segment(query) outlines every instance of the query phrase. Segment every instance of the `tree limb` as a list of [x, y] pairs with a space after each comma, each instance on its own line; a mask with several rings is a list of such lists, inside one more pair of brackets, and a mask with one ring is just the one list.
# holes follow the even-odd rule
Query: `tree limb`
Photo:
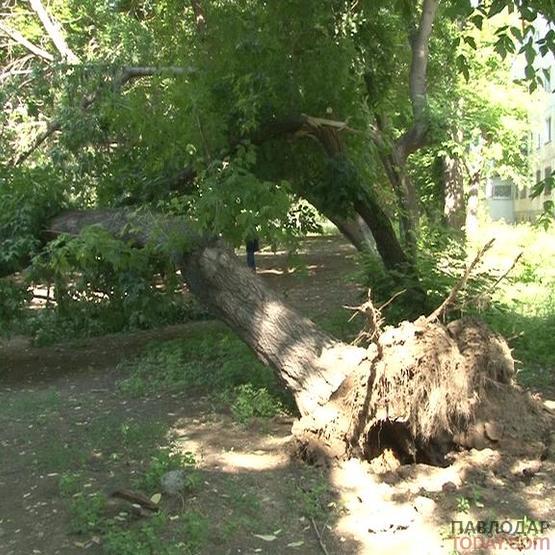
[[405, 132], [396, 143], [397, 158], [402, 161], [425, 144], [426, 136], [428, 129], [428, 119], [427, 112], [428, 108], [427, 91], [427, 73], [429, 50], [429, 42], [440, 0], [424, 0], [421, 17], [417, 31], [410, 41], [412, 56], [409, 80], [409, 91], [413, 114], [413, 126]]
[[41, 0], [29, 0], [31, 6], [41, 21], [46, 31], [49, 36], [64, 60], [71, 64], [77, 64], [80, 62], [79, 58], [75, 55], [68, 45], [58, 25], [51, 18], [42, 4]]
[[55, 59], [50, 53], [43, 49], [35, 45], [30, 41], [23, 36], [22, 34], [6, 25], [0, 20], [0, 31], [1, 31], [36, 56], [41, 58], [47, 61], [51, 62]]
[[[117, 90], [121, 89], [126, 83], [134, 79], [151, 76], [167, 74], [172, 75], [185, 75], [194, 72], [193, 68], [174, 66], [123, 66], [116, 76], [113, 81], [113, 88]], [[14, 159], [13, 163], [17, 165], [21, 164], [51, 136], [62, 128], [62, 121], [57, 118], [48, 122], [46, 130], [37, 136], [29, 148]], [[90, 94], [83, 99], [81, 103], [81, 108], [84, 112], [96, 101], [100, 92], [98, 89], [95, 93]]]
[[447, 312], [447, 311], [454, 302], [459, 292], [466, 284], [471, 273], [474, 268], [482, 258], [485, 253], [489, 250], [496, 239], [492, 239], [482, 247], [473, 260], [467, 268], [464, 274], [461, 278], [455, 285], [448, 296], [440, 306], [431, 314], [425, 319], [429, 322], [433, 322], [443, 317]]

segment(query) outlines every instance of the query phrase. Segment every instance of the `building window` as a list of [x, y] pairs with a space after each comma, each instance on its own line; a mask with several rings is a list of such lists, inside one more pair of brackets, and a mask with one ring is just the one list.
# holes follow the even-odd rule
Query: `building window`
[[549, 166], [545, 168], [545, 180], [544, 195], [547, 196], [551, 195], [552, 187], [552, 179], [551, 181], [552, 170], [550, 166]]
[[499, 198], [510, 199], [512, 196], [512, 189], [511, 185], [501, 184], [493, 185], [492, 198]]
[[551, 142], [552, 138], [552, 117], [548, 117], [545, 121], [545, 142], [546, 144]]
[[541, 146], [541, 133], [538, 133], [537, 136], [537, 150], [540, 150]]
[[541, 174], [541, 170], [537, 170], [536, 173], [536, 184], [540, 183], [542, 179]]
[[520, 198], [522, 199], [526, 199], [527, 197], [527, 188], [526, 186], [522, 188], [520, 192]]

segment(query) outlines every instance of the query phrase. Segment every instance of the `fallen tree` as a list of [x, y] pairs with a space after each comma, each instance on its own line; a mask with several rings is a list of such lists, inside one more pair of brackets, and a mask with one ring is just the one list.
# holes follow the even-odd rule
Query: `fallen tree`
[[[466, 319], [444, 324], [439, 321], [439, 313], [383, 330], [370, 300], [365, 306], [374, 315], [367, 348], [346, 344], [329, 335], [290, 307], [258, 277], [240, 263], [231, 249], [220, 238], [198, 235], [181, 220], [161, 218], [119, 210], [102, 211], [65, 213], [53, 220], [48, 231], [50, 235], [77, 234], [87, 226], [97, 225], [140, 246], [150, 241], [169, 241], [172, 256], [191, 292], [246, 342], [260, 360], [272, 367], [294, 397], [301, 417], [293, 427], [301, 455], [308, 460], [359, 457], [371, 459], [381, 456], [392, 456], [399, 462], [425, 462], [442, 465], [448, 452], [459, 447], [480, 447], [532, 432], [539, 445], [548, 428], [537, 406], [513, 384], [514, 363], [505, 340], [477, 320]], [[511, 417], [510, 424], [503, 421], [507, 414]]]

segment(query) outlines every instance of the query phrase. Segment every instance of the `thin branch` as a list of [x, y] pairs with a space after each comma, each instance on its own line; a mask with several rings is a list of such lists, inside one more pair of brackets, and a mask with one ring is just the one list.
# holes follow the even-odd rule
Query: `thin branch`
[[10, 76], [20, 74], [24, 67], [26, 63], [30, 60], [34, 58], [33, 54], [28, 54], [20, 58], [14, 60], [6, 65], [0, 75], [0, 81], [4, 80], [10, 77]]
[[492, 239], [482, 247], [468, 267], [462, 277], [455, 285], [448, 296], [440, 306], [431, 314], [425, 319], [429, 322], [432, 322], [442, 318], [446, 313], [450, 307], [455, 301], [458, 294], [461, 290], [465, 286], [472, 271], [485, 254], [491, 247], [496, 239]]
[[521, 258], [524, 254], [524, 251], [521, 251], [515, 258], [512, 263], [509, 267], [494, 283], [489, 289], [478, 296], [473, 302], [476, 306], [480, 306], [482, 299], [487, 300], [488, 296], [490, 298], [498, 286], [509, 274], [515, 267]]
[[157, 75], [162, 75], [166, 74], [175, 76], [180, 75], [184, 75], [194, 73], [195, 69], [191, 67], [171, 66], [124, 66], [121, 72], [120, 79], [123, 84], [132, 79]]
[[61, 29], [53, 20], [49, 15], [40, 0], [29, 0], [31, 6], [41, 21], [46, 31], [49, 36], [64, 60], [71, 64], [76, 64], [81, 63], [79, 59], [73, 52], [68, 45], [61, 31]]
[[55, 59], [50, 53], [43, 49], [35, 45], [16, 30], [12, 29], [4, 23], [0, 21], [0, 31], [1, 31], [36, 56], [41, 58], [47, 61], [51, 62]]
[[[164, 74], [175, 75], [182, 75], [192, 73], [195, 69], [175, 66], [165, 66], [161, 67], [149, 66], [124, 66], [114, 79], [113, 84], [114, 89], [118, 90], [131, 80], [138, 78]], [[51, 136], [62, 128], [62, 122], [58, 119], [54, 119], [49, 122], [45, 131], [38, 135], [29, 148], [18, 156], [13, 162], [16, 165], [21, 164]], [[81, 103], [81, 110], [86, 111], [96, 101], [100, 92], [98, 89], [96, 92], [88, 95]]]
[[314, 518], [310, 518], [316, 536], [318, 540], [320, 547], [324, 555], [329, 555], [329, 553], [326, 546], [323, 541], [322, 536], [315, 522]]

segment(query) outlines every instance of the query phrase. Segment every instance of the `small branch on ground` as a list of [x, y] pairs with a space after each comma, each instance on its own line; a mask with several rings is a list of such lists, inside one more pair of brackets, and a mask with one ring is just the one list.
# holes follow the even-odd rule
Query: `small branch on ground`
[[460, 280], [455, 284], [450, 293], [443, 303], [425, 319], [430, 323], [443, 318], [455, 301], [459, 293], [465, 286], [471, 273], [487, 251], [491, 248], [491, 247], [496, 239], [492, 239], [482, 247], [468, 267]]
[[316, 536], [318, 540], [320, 547], [322, 551], [325, 555], [329, 555], [329, 553], [326, 546], [323, 541], [322, 536], [318, 528], [314, 519], [315, 518], [310, 518]]
[[119, 498], [139, 505], [144, 508], [154, 512], [159, 512], [159, 506], [143, 494], [141, 493], [126, 489], [118, 489], [111, 494], [111, 497]]

